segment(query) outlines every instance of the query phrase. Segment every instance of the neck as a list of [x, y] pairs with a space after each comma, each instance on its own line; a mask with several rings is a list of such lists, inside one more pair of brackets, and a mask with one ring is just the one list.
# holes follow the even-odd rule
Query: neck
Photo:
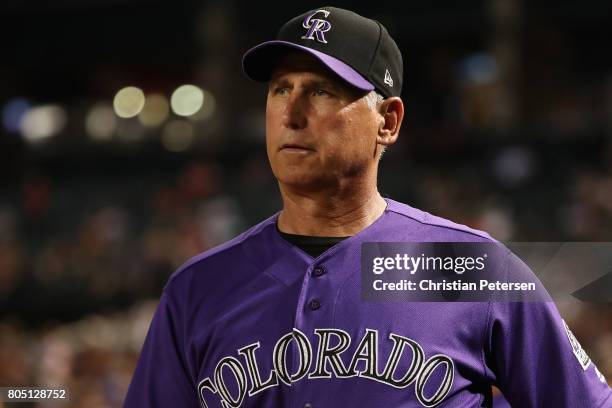
[[350, 191], [339, 189], [331, 191], [324, 191], [304, 193], [289, 186], [279, 183], [283, 204], [283, 208], [278, 220], [278, 227], [283, 232], [301, 235], [339, 237], [353, 236], [371, 224], [382, 215], [386, 207], [386, 203], [377, 190], [376, 185], [372, 184], [366, 188], [350, 189]]

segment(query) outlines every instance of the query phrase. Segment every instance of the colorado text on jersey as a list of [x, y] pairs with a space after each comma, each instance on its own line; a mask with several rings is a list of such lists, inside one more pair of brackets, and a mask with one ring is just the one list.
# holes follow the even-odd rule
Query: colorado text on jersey
[[[236, 408], [241, 406], [247, 394], [247, 377], [250, 384], [247, 395], [250, 397], [272, 387], [279, 386], [281, 382], [288, 386], [303, 379], [323, 379], [360, 377], [379, 382], [398, 389], [406, 388], [415, 382], [414, 391], [419, 402], [425, 407], [434, 407], [444, 400], [451, 389], [454, 376], [454, 363], [447, 355], [439, 354], [426, 358], [422, 347], [414, 340], [391, 332], [388, 339], [393, 342], [393, 348], [388, 356], [382, 373], [378, 372], [378, 330], [367, 329], [352, 356], [348, 368], [344, 364], [340, 356], [348, 349], [352, 341], [351, 336], [345, 330], [330, 328], [315, 329], [314, 332], [318, 338], [317, 355], [313, 356], [312, 346], [307, 336], [295, 327], [292, 332], [287, 333], [276, 342], [273, 353], [273, 369], [263, 379], [255, 352], [261, 345], [259, 341], [236, 350], [238, 354], [244, 359], [244, 363], [234, 356], [226, 356], [220, 359], [216, 365], [212, 380], [208, 377], [199, 382], [198, 389], [200, 402], [204, 408], [208, 407], [206, 400], [212, 398], [221, 398], [221, 406]], [[300, 363], [294, 373], [290, 373], [286, 363], [287, 351], [293, 346], [300, 354]], [[425, 387], [438, 367], [443, 371], [435, 392], [430, 396], [424, 396]], [[398, 373], [399, 360], [408, 353], [412, 353], [408, 369]], [[237, 384], [232, 395], [225, 377], [228, 373]], [[362, 370], [356, 367], [363, 361]]]

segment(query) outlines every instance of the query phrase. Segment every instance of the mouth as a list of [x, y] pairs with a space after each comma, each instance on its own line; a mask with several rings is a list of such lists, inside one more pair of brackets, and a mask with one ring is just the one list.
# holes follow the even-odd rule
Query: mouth
[[314, 151], [314, 149], [308, 146], [300, 144], [292, 143], [284, 143], [279, 149], [279, 151], [298, 152], [303, 151], [301, 152], [310, 151]]

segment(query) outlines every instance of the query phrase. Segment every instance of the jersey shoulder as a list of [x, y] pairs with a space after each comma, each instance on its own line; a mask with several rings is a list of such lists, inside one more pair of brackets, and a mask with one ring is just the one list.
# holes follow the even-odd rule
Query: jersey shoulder
[[386, 199], [388, 205], [387, 210], [388, 214], [397, 218], [393, 224], [400, 228], [405, 228], [414, 233], [424, 242], [430, 241], [446, 241], [451, 242], [454, 240], [458, 242], [498, 242], [487, 233], [483, 231], [475, 229], [429, 213], [410, 206], [390, 199]]
[[254, 238], [259, 236], [266, 227], [274, 226], [278, 216], [278, 212], [265, 220], [253, 226], [232, 239], [192, 257], [182, 264], [171, 276], [166, 284], [166, 289], [170, 286], [189, 270], [196, 266], [200, 266], [210, 262], [214, 262], [215, 258], [222, 256], [225, 257], [240, 256], [241, 248], [246, 243]]

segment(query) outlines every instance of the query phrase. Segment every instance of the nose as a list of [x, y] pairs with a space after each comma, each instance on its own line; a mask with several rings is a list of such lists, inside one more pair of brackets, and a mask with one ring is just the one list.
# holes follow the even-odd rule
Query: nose
[[307, 107], [307, 100], [298, 92], [294, 92], [287, 100], [285, 107], [283, 118], [283, 125], [294, 130], [306, 128], [308, 122], [306, 113]]

